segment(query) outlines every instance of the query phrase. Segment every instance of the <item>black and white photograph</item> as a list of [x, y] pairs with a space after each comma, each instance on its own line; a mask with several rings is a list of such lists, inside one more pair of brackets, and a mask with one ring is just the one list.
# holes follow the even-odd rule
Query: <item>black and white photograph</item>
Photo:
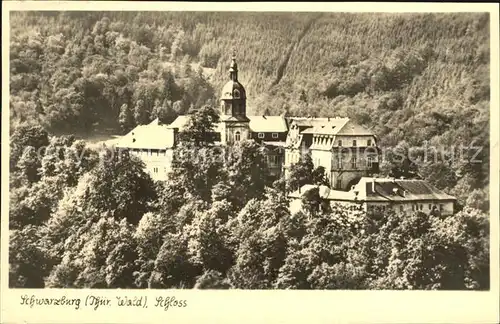
[[9, 12], [8, 64], [8, 114], [1, 114], [9, 129], [2, 150], [8, 145], [8, 192], [1, 195], [8, 208], [8, 261], [8, 288], [235, 290], [402, 290], [490, 291], [491, 287], [491, 259], [490, 226], [490, 203], [500, 198], [491, 195], [490, 94], [490, 75], [490, 12], [335, 12], [167, 11], [125, 11], [117, 10], [21, 10]]

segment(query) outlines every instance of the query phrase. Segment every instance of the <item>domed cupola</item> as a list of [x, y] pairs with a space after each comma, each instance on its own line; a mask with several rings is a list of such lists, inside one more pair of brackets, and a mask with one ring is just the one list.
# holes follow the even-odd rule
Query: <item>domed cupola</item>
[[229, 70], [230, 80], [223, 86], [222, 90], [221, 99], [229, 100], [236, 99], [246, 99], [246, 92], [242, 84], [238, 80], [238, 67], [233, 53], [232, 61]]

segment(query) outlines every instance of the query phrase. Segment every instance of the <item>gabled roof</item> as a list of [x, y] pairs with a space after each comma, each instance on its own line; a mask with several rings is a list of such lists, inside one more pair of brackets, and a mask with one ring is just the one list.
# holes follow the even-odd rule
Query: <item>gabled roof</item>
[[163, 149], [172, 148], [174, 145], [174, 134], [173, 129], [169, 129], [166, 125], [162, 125], [154, 124], [154, 120], [153, 123], [146, 125], [139, 125], [121, 138], [116, 146], [118, 147], [136, 149]]
[[369, 130], [364, 127], [353, 122], [352, 120], [348, 120], [343, 126], [338, 129], [336, 135], [351, 135], [362, 136], [366, 135], [370, 136], [371, 134], [373, 137], [374, 133], [373, 132]]
[[329, 120], [325, 120], [309, 121], [310, 127], [305, 129], [301, 132], [302, 134], [323, 135], [354, 135], [359, 136], [370, 135], [374, 135], [374, 133], [359, 125], [347, 118], [330, 118]]
[[336, 118], [323, 118], [303, 117], [289, 117], [288, 119], [290, 120], [290, 124], [294, 124], [301, 127], [312, 127], [316, 125], [334, 120]]
[[311, 126], [300, 133], [304, 134], [324, 134], [333, 135], [337, 133], [349, 120], [348, 118], [332, 118], [324, 120], [325, 119], [310, 121]]
[[287, 124], [284, 116], [259, 116], [256, 115], [252, 116], [247, 116], [250, 120], [249, 126], [252, 132], [287, 132], [288, 130]]
[[[287, 132], [288, 129], [286, 123], [284, 116], [246, 116], [249, 120], [249, 127], [252, 132]], [[180, 131], [182, 131], [186, 125], [189, 119], [190, 115], [180, 115], [169, 125], [167, 127], [172, 129], [176, 128]], [[214, 130], [216, 132], [222, 132], [222, 125], [219, 123], [215, 125]], [[238, 121], [238, 118], [233, 120]]]

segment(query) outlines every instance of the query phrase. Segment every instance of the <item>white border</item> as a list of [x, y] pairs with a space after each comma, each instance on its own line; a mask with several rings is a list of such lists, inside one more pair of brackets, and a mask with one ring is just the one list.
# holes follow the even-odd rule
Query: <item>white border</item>
[[[1, 322], [56, 323], [111, 323], [175, 322], [188, 323], [213, 322], [218, 323], [303, 322], [432, 323], [493, 323], [499, 320], [498, 241], [499, 166], [498, 162], [499, 80], [499, 55], [498, 4], [464, 3], [283, 3], [276, 2], [258, 3], [155, 2], [81, 1], [76, 2], [50, 1], [10, 1], [2, 3], [2, 79], [3, 88], [2, 105], [2, 218], [1, 241]], [[9, 77], [9, 10], [121, 10], [156, 11], [160, 10], [181, 11], [304, 11], [309, 12], [328, 11], [371, 12], [490, 12], [491, 30], [490, 38], [491, 42], [491, 114], [490, 118], [491, 168], [490, 173], [491, 203], [491, 290], [487, 292], [346, 291], [237, 291], [113, 290], [58, 290], [8, 289], [8, 173], [9, 95], [8, 91]], [[117, 295], [148, 296], [150, 309], [121, 309], [117, 307], [95, 311], [85, 308], [75, 311], [68, 308], [26, 308], [20, 306], [20, 295], [32, 295], [56, 297], [63, 295], [85, 298], [90, 293], [111, 298]], [[174, 295], [179, 299], [187, 299], [188, 307], [184, 309], [170, 309], [166, 311], [152, 306], [155, 297]]]

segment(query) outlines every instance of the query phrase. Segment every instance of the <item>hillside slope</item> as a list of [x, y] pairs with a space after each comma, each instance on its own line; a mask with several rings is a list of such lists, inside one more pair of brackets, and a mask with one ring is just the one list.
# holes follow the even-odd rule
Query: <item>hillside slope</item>
[[[157, 117], [169, 122], [176, 116], [206, 103], [215, 104], [219, 89], [226, 80], [232, 49], [236, 50], [240, 70], [239, 77], [247, 89], [250, 113], [329, 116], [348, 116], [378, 133], [382, 146], [406, 148], [427, 143], [446, 151], [445, 158], [460, 145], [480, 144], [484, 148], [476, 158], [480, 163], [443, 159], [418, 166], [418, 173], [439, 187], [455, 194], [464, 202], [475, 189], [478, 196], [486, 194], [489, 176], [489, 18], [487, 14], [460, 13], [444, 14], [265, 13], [72, 12], [18, 12], [11, 15], [11, 125], [36, 122], [52, 132], [89, 134], [97, 129], [126, 130]], [[383, 171], [394, 174], [395, 163], [389, 163]], [[470, 149], [465, 154], [470, 157], [476, 152]], [[407, 175], [409, 170], [402, 170], [398, 174]]]

